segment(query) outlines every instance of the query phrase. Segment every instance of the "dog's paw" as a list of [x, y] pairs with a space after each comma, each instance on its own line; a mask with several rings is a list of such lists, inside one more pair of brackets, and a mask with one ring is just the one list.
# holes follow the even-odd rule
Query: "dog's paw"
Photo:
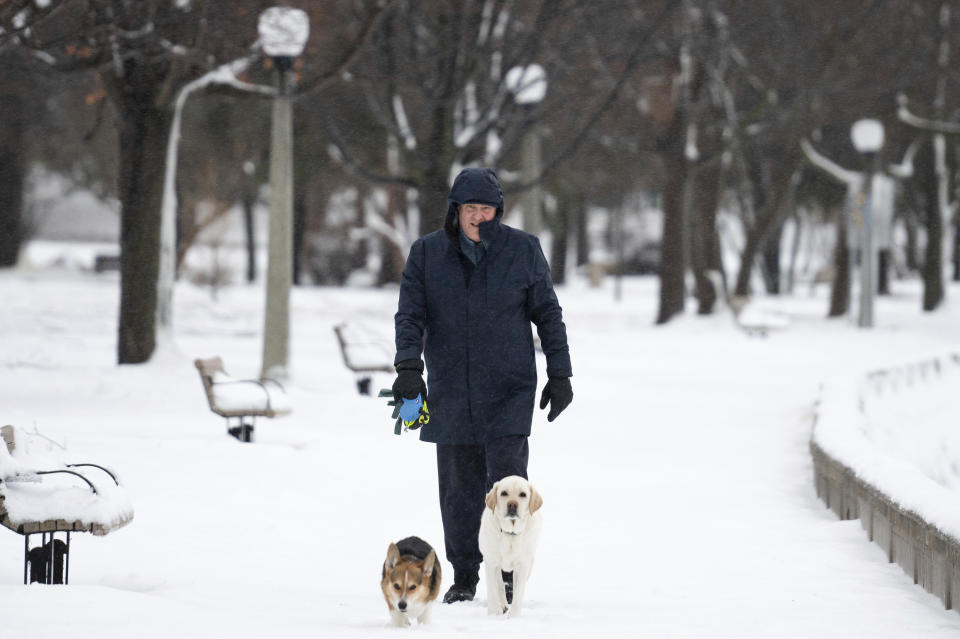
[[406, 627], [411, 625], [409, 618], [405, 615], [399, 613], [395, 611], [391, 611], [390, 614], [391, 620], [391, 624], [395, 627]]

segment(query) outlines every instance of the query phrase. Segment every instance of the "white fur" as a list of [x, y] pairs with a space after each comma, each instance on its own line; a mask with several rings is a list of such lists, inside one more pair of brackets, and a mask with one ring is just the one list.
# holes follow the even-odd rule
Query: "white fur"
[[411, 619], [416, 619], [419, 624], [430, 624], [433, 601], [425, 602], [417, 602], [410, 600], [406, 600], [407, 607], [405, 611], [400, 611], [396, 606], [396, 602], [393, 603], [395, 607], [389, 610], [391, 621], [394, 626], [401, 627], [412, 625]]
[[392, 609], [389, 611], [392, 624], [398, 627], [411, 626], [411, 619], [415, 619], [421, 624], [428, 624], [431, 620], [432, 604], [435, 603], [431, 601], [424, 604], [410, 603], [409, 601], [406, 611], [402, 612], [398, 609]]
[[[485, 566], [488, 614], [500, 614], [506, 612], [509, 617], [521, 616], [527, 582], [533, 566], [537, 541], [542, 523], [538, 505], [543, 502], [528, 481], [517, 475], [502, 479], [494, 485], [487, 497], [487, 505], [482, 515], [478, 542]], [[513, 572], [513, 591], [512, 604], [508, 607], [501, 571]], [[508, 516], [507, 511], [509, 502], [515, 502], [517, 506], [517, 517]]]

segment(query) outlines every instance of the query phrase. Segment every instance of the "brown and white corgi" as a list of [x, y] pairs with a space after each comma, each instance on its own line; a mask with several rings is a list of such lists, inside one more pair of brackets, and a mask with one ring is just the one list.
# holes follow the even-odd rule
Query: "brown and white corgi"
[[411, 619], [417, 619], [420, 624], [429, 623], [432, 605], [438, 596], [441, 582], [441, 568], [435, 552], [429, 544], [418, 537], [411, 536], [389, 545], [382, 571], [381, 587], [388, 606], [392, 622], [396, 626], [406, 626], [411, 624]]

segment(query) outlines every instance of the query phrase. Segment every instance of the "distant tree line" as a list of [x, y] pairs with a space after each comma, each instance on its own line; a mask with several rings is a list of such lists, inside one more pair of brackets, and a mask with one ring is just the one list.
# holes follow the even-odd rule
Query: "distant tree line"
[[[885, 164], [911, 158], [913, 172], [898, 181], [897, 222], [906, 230], [905, 267], [924, 278], [923, 310], [934, 310], [943, 302], [948, 259], [955, 279], [960, 278], [960, 232], [956, 221], [960, 81], [955, 62], [960, 56], [960, 0], [840, 0], [827, 4], [793, 0], [548, 0], [525, 2], [514, 0], [331, 0], [289, 2], [310, 14], [312, 36], [296, 65], [295, 162], [296, 278], [308, 273], [313, 281], [341, 282], [376, 253], [378, 284], [397, 280], [409, 239], [440, 227], [451, 173], [464, 164], [484, 164], [498, 169], [510, 206], [535, 188], [542, 200], [555, 280], [562, 281], [568, 264], [586, 264], [591, 254], [587, 232], [590, 210], [623, 210], [645, 193], [664, 211], [657, 272], [661, 284], [657, 323], [669, 322], [693, 295], [699, 313], [714, 313], [720, 301], [750, 296], [758, 285], [775, 294], [784, 288], [784, 229], [814, 224], [835, 226], [830, 316], [846, 313], [849, 270], [846, 188], [812, 164], [801, 148], [805, 140], [843, 167], [866, 169], [850, 142], [850, 125], [866, 116], [886, 125]], [[174, 101], [183, 86], [227, 61], [249, 59], [242, 81], [270, 86], [269, 60], [255, 48], [257, 18], [266, 1], [9, 0], [0, 9], [0, 265], [11, 266], [28, 231], [23, 213], [24, 177], [37, 161], [121, 202], [121, 299], [117, 361], [144, 362], [154, 350], [161, 186]], [[180, 260], [204, 227], [238, 203], [251, 215], [266, 176], [270, 98], [219, 84], [187, 102], [177, 181]], [[512, 68], [541, 65], [549, 84], [543, 101], [519, 105], [507, 76]], [[723, 260], [719, 214], [734, 216], [739, 228], [738, 262], [729, 274]], [[540, 172], [523, 171], [524, 139], [534, 128], [541, 134]], [[346, 225], [327, 213], [348, 186], [356, 213]]]

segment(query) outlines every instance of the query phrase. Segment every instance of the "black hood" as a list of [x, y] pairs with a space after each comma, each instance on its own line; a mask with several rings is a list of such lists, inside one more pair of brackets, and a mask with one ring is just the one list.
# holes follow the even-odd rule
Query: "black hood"
[[496, 174], [491, 168], [477, 167], [470, 167], [462, 169], [455, 179], [448, 197], [448, 210], [444, 225], [444, 231], [455, 246], [459, 246], [458, 206], [462, 204], [477, 203], [492, 206], [496, 209], [494, 220], [480, 224], [481, 238], [493, 235], [498, 227], [504, 212], [504, 207], [502, 191]]

